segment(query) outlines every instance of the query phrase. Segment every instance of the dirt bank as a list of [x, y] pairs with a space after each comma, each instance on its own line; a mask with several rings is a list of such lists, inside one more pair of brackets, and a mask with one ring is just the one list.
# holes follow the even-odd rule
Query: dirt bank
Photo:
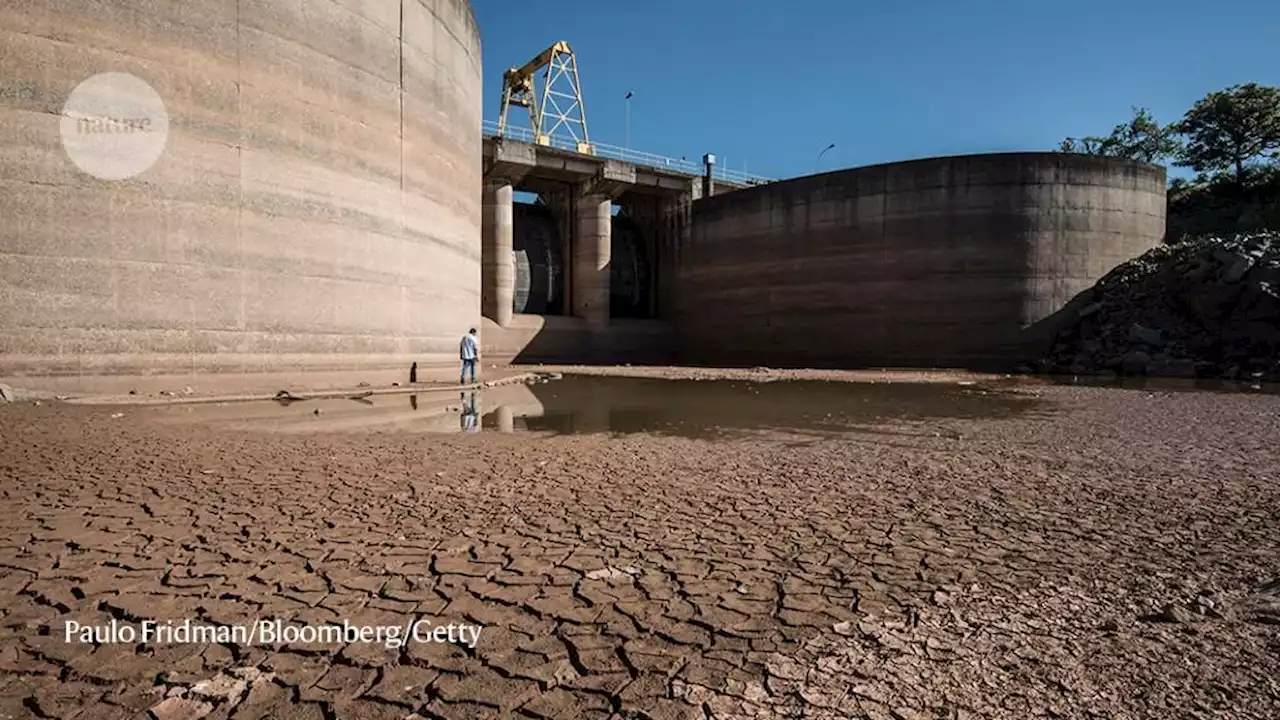
[[781, 369], [764, 367], [737, 369], [658, 366], [635, 366], [532, 365], [528, 366], [512, 366], [513, 369], [539, 372], [553, 372], [592, 375], [670, 379], [713, 380], [722, 379], [764, 382], [783, 380], [819, 380], [839, 382], [953, 383], [963, 381], [991, 380], [1008, 376], [975, 373], [962, 370], [941, 369], [935, 370], [889, 369], [855, 370]]
[[[389, 394], [459, 389], [458, 366], [421, 366], [416, 374], [417, 382], [409, 383], [409, 371], [283, 372], [257, 374], [243, 373], [206, 374], [181, 376], [86, 376], [74, 378], [36, 377], [5, 378], [0, 388], [9, 388], [18, 399], [61, 400], [78, 404], [122, 404], [133, 405], [229, 402], [271, 398], [281, 391], [311, 397], [339, 397], [362, 393]], [[486, 365], [477, 379], [486, 385], [522, 381], [525, 372], [503, 365]]]

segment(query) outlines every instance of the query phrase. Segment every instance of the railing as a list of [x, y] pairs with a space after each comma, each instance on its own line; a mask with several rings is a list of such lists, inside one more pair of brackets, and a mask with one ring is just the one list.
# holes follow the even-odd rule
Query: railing
[[[606, 144], [592, 143], [596, 156], [700, 177], [703, 173], [702, 164], [684, 159], [672, 158]], [[718, 167], [713, 167], [713, 179], [741, 185], [755, 185], [773, 182], [773, 179]], [[530, 129], [510, 126], [503, 131], [502, 136], [523, 142], [534, 143], [534, 134]], [[577, 144], [573, 139], [560, 136], [551, 136], [549, 145], [556, 149], [573, 152], [577, 152]], [[486, 136], [498, 136], [498, 122], [486, 120], [482, 122], [482, 133]]]

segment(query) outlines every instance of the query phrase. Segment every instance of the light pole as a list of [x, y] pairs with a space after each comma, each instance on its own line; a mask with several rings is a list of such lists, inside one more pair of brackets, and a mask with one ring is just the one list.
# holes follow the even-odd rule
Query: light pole
[[814, 172], [816, 173], [818, 169], [818, 166], [823, 156], [830, 150], [835, 148], [835, 144], [831, 143], [825, 148], [820, 152], [815, 161], [814, 168]]
[[630, 102], [634, 92], [629, 91], [624, 97], [625, 107], [624, 132], [624, 148], [629, 150], [630, 142]]

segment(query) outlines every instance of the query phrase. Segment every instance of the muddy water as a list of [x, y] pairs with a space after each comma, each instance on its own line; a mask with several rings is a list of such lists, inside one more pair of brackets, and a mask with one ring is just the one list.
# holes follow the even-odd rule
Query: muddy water
[[866, 430], [889, 421], [923, 421], [951, 418], [998, 418], [1045, 410], [1036, 399], [1001, 388], [971, 384], [849, 383], [805, 380], [762, 382], [676, 380], [568, 375], [563, 379], [526, 385], [511, 385], [470, 392], [426, 392], [413, 395], [380, 395], [362, 398], [179, 406], [156, 409], [156, 416], [166, 421], [195, 422], [216, 427], [296, 433], [386, 430], [425, 432], [524, 432], [554, 434], [593, 433], [652, 433], [704, 437], [754, 431], [784, 431], [824, 434]]

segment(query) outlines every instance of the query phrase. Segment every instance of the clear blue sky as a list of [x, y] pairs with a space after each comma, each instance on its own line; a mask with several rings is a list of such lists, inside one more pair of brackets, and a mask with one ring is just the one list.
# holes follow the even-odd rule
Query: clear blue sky
[[1065, 137], [1104, 133], [1129, 118], [1131, 105], [1147, 106], [1161, 123], [1173, 122], [1204, 93], [1247, 81], [1280, 86], [1280, 0], [1079, 0], [1061, 3], [1033, 0], [472, 0], [483, 35], [485, 119], [497, 119], [503, 69], [521, 64], [556, 40], [568, 40], [577, 55], [592, 141], [623, 145], [626, 92], [632, 91], [630, 146], [650, 152], [693, 159], [712, 151], [730, 168], [778, 178], [809, 174], [820, 151], [831, 142], [837, 146], [823, 158], [821, 170], [938, 155], [1052, 149]]

